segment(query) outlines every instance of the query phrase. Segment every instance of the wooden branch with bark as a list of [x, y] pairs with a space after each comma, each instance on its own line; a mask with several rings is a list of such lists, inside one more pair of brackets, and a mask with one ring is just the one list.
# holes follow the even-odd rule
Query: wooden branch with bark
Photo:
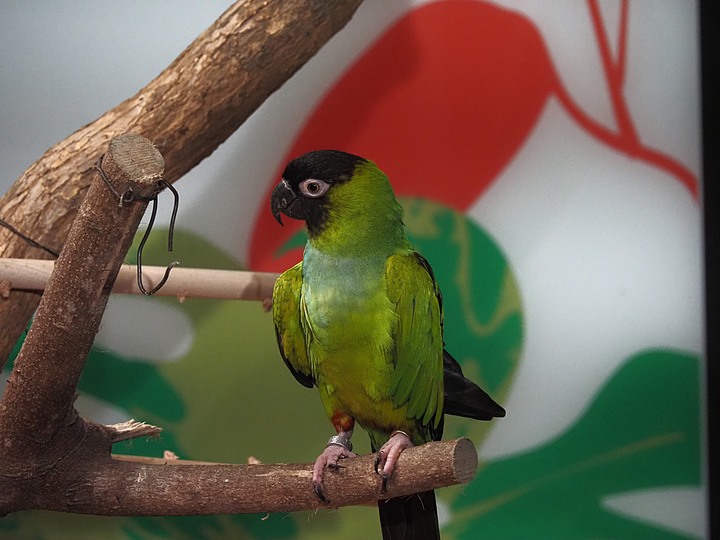
[[[94, 432], [92, 443], [89, 436], [82, 451], [105, 451], [105, 455], [97, 455], [93, 459], [71, 460], [34, 482], [39, 488], [29, 491], [26, 482], [14, 490], [34, 495], [29, 507], [76, 513], [111, 516], [205, 515], [218, 514], [286, 512], [374, 503], [380, 499], [410, 495], [418, 492], [470, 481], [476, 473], [477, 456], [475, 448], [469, 439], [430, 443], [403, 451], [394, 476], [383, 493], [380, 480], [373, 470], [374, 456], [368, 455], [347, 460], [343, 467], [324, 475], [329, 504], [322, 503], [311, 487], [312, 463], [296, 464], [226, 464], [107, 455], [106, 433]], [[9, 511], [2, 503], [4, 494], [0, 494], [0, 511]]]
[[[95, 162], [114, 136], [131, 132], [143, 135], [155, 143], [167, 162], [164, 178], [173, 183], [215, 150], [276, 90], [319, 50], [322, 46], [350, 20], [362, 0], [264, 0], [238, 0], [161, 74], [135, 95], [52, 147], [20, 177], [0, 200], [0, 217], [38, 242], [57, 251], [62, 248], [78, 208], [87, 191]], [[39, 301], [38, 293], [16, 293], [0, 304], [0, 369], [26, 327]], [[17, 258], [46, 257], [41, 251], [31, 247], [9, 231], [0, 228], [0, 257]]]

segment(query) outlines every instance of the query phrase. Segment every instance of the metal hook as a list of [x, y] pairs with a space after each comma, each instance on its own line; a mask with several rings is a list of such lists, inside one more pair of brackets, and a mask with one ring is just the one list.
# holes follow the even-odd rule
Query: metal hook
[[157, 285], [149, 291], [145, 289], [142, 277], [142, 255], [145, 244], [152, 229], [157, 211], [157, 196], [163, 187], [167, 188], [172, 192], [174, 199], [174, 203], [168, 233], [168, 251], [171, 252], [173, 248], [173, 240], [175, 223], [179, 204], [179, 197], [178, 193], [172, 185], [163, 179], [157, 181], [160, 188], [152, 197], [137, 197], [131, 188], [120, 194], [112, 184], [102, 168], [102, 155], [94, 167], [100, 172], [101, 177], [112, 193], [118, 200], [118, 206], [121, 207], [132, 202], [137, 199], [147, 200], [152, 202], [152, 209], [149, 222], [142, 239], [138, 247], [137, 256], [137, 281], [138, 287], [142, 294], [149, 296], [155, 294], [166, 282], [172, 269], [180, 264], [178, 261], [173, 261], [167, 266], [163, 277]]
[[173, 242], [174, 230], [179, 204], [179, 195], [177, 191], [171, 184], [167, 182], [162, 178], [158, 183], [160, 186], [165, 187], [170, 190], [173, 195], [174, 201], [170, 221], [168, 233], [168, 252], [172, 252], [173, 248]]
[[[163, 277], [157, 285], [149, 291], [144, 288], [142, 277], [142, 253], [146, 242], [152, 229], [155, 219], [157, 211], [157, 193], [152, 199], [152, 210], [148, 225], [139, 245], [137, 253], [137, 282], [139, 290], [145, 295], [149, 296], [154, 294], [166, 283], [173, 268], [179, 265], [179, 261], [173, 261], [167, 266]], [[171, 252], [173, 248], [173, 238], [175, 221], [179, 204], [179, 196], [176, 190], [168, 183], [164, 180], [160, 180], [157, 184], [169, 188], [174, 197], [174, 204], [169, 227], [168, 236], [168, 251]]]

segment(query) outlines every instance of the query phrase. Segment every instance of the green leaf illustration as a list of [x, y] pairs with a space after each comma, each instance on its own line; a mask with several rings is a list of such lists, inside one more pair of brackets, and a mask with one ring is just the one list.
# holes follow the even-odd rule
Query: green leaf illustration
[[[505, 395], [519, 362], [523, 337], [522, 306], [517, 283], [507, 259], [493, 239], [473, 221], [464, 214], [434, 202], [418, 198], [403, 198], [404, 219], [411, 242], [430, 262], [442, 291], [445, 311], [445, 341], [447, 350], [460, 362], [467, 376], [476, 382], [499, 401]], [[485, 423], [470, 422], [481, 426]]]
[[632, 538], [677, 539], [687, 537], [681, 533], [619, 515], [603, 507], [603, 497], [646, 488], [665, 486], [700, 486], [699, 359], [692, 355], [666, 350], [649, 350], [628, 360], [602, 389], [580, 420], [560, 437], [535, 450], [486, 464], [477, 478], [453, 504], [453, 520], [446, 530], [449, 538], [558, 539], [603, 538]]

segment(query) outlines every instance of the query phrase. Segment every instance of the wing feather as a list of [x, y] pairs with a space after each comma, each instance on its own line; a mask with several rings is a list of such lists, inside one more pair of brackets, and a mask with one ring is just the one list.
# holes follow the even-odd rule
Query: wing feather
[[394, 407], [399, 407], [407, 404], [409, 416], [417, 419], [422, 425], [437, 429], [442, 419], [444, 394], [442, 390], [443, 380], [442, 305], [441, 296], [430, 267], [426, 260], [415, 251], [391, 256], [386, 263], [386, 276], [389, 299], [395, 307], [397, 319], [394, 331], [394, 346], [393, 357], [395, 365], [391, 387]]
[[302, 284], [302, 263], [298, 263], [280, 275], [275, 283], [273, 291], [273, 318], [277, 340], [282, 358], [296, 380], [310, 389], [315, 383], [307, 353], [306, 340], [300, 321], [300, 299]]

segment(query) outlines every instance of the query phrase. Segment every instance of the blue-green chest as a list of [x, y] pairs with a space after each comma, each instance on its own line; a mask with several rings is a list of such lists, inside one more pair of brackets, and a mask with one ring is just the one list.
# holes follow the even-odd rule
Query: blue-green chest
[[380, 345], [377, 340], [385, 341], [391, 330], [394, 315], [393, 308], [387, 297], [385, 277], [385, 257], [341, 257], [328, 254], [308, 246], [303, 259], [303, 275], [302, 294], [304, 315], [318, 344], [328, 350], [359, 345], [364, 342], [375, 342], [375, 346]]

